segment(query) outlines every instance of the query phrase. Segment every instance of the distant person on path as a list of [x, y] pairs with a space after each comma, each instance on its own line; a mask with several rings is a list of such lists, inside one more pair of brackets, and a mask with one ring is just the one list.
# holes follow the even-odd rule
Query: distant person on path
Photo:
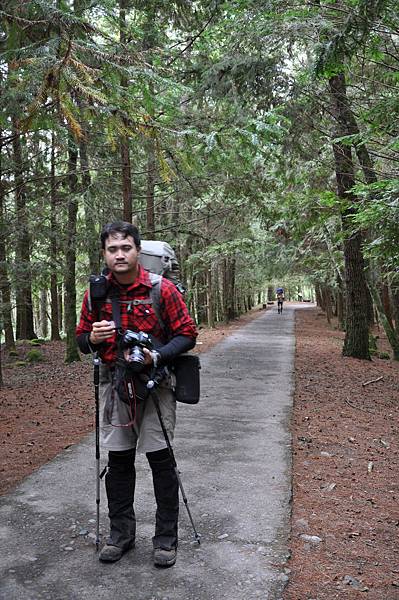
[[283, 310], [283, 303], [285, 298], [284, 295], [284, 289], [282, 288], [277, 288], [276, 293], [277, 300], [278, 314], [282, 314]]
[[[141, 243], [138, 229], [130, 223], [121, 221], [105, 225], [101, 234], [102, 251], [108, 269], [106, 298], [96, 307], [97, 302], [90, 303], [89, 292], [85, 292], [80, 319], [76, 332], [78, 344], [83, 353], [97, 352], [101, 359], [100, 399], [104, 406], [101, 425], [101, 443], [108, 451], [108, 464], [105, 480], [110, 522], [110, 535], [98, 556], [101, 561], [114, 562], [135, 545], [136, 521], [134, 507], [136, 449], [146, 454], [152, 473], [156, 507], [155, 534], [153, 538], [153, 560], [155, 565], [162, 567], [172, 566], [176, 560], [178, 537], [179, 490], [177, 478], [151, 396], [141, 401], [134, 391], [134, 407], [121, 399], [122, 389], [115, 384], [115, 365], [118, 358], [118, 366], [126, 356], [121, 349], [120, 337], [127, 331], [149, 333], [160, 342], [156, 351], [143, 347], [145, 372], [169, 362], [180, 354], [194, 347], [197, 331], [181, 295], [173, 283], [163, 277], [160, 286], [160, 315], [165, 327], [162, 327], [151, 304], [150, 293], [152, 286], [149, 274], [138, 263]], [[173, 440], [176, 416], [176, 402], [169, 381], [164, 381], [158, 388], [159, 404], [168, 435]], [[119, 334], [115, 331], [115, 310], [112, 306], [112, 297], [118, 298], [121, 330]], [[133, 377], [135, 391], [141, 388], [138, 374]]]

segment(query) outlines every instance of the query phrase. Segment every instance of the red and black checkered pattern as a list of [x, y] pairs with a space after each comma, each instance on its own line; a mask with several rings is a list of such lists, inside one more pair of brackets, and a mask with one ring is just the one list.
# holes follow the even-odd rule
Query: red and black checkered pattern
[[[151, 304], [140, 304], [135, 306], [131, 301], [139, 299], [144, 300], [150, 298], [150, 290], [152, 286], [148, 273], [140, 265], [138, 274], [133, 284], [126, 286], [118, 283], [112, 274], [108, 276], [111, 287], [116, 286], [119, 292], [121, 319], [121, 325], [124, 330], [143, 331], [154, 336], [164, 343], [173, 337], [181, 335], [193, 338], [197, 337], [197, 331], [193, 320], [189, 314], [187, 308], [181, 295], [173, 283], [163, 278], [161, 285], [161, 292], [160, 313], [168, 335], [166, 336], [161, 327]], [[93, 306], [93, 311], [89, 311], [88, 290], [84, 296], [79, 324], [76, 329], [76, 336], [91, 332], [93, 322], [104, 319], [109, 321], [113, 320], [112, 315], [112, 306], [110, 300], [102, 304], [100, 309]], [[102, 343], [99, 349], [99, 354], [104, 362], [111, 363], [115, 362], [117, 351], [115, 333], [114, 337]]]

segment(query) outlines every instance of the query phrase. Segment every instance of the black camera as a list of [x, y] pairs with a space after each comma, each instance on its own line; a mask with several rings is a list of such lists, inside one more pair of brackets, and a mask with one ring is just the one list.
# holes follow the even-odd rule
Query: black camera
[[122, 350], [130, 350], [126, 359], [129, 364], [129, 368], [134, 372], [138, 373], [143, 370], [145, 362], [145, 356], [142, 348], [146, 348], [149, 350], [153, 350], [153, 344], [149, 335], [142, 331], [138, 332], [127, 330], [123, 336], [122, 341]]

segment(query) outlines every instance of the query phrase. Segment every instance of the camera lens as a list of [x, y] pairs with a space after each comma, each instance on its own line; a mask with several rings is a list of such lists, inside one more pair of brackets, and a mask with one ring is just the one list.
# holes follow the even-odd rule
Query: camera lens
[[138, 346], [134, 346], [130, 351], [128, 357], [129, 367], [132, 371], [136, 372], [140, 372], [144, 368], [145, 362], [145, 356], [142, 350]]

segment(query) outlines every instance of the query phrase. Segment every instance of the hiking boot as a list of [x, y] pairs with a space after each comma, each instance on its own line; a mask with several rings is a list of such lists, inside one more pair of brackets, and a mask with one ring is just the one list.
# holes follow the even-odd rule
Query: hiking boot
[[103, 547], [99, 555], [99, 560], [103, 562], [115, 562], [121, 559], [122, 555], [129, 550], [134, 547], [134, 544], [129, 545], [125, 550], [117, 546], [106, 543]]
[[170, 549], [156, 548], [155, 547], [153, 555], [154, 565], [161, 567], [170, 567], [174, 565], [176, 561], [177, 554], [177, 550], [174, 548]]

